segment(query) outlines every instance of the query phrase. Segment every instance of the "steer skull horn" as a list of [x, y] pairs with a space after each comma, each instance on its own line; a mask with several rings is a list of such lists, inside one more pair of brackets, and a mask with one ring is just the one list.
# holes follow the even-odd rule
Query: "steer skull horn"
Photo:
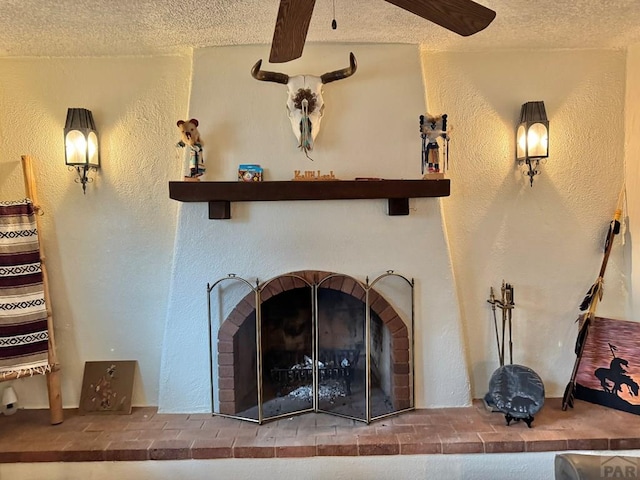
[[262, 58], [251, 68], [251, 73], [254, 78], [258, 80], [272, 82], [276, 83], [287, 84], [289, 80], [289, 76], [283, 73], [267, 71], [261, 70]]
[[287, 109], [294, 133], [299, 142], [299, 146], [308, 157], [307, 152], [312, 150], [314, 141], [319, 131], [324, 109], [324, 104], [322, 86], [327, 83], [347, 78], [355, 73], [357, 66], [354, 54], [350, 52], [350, 63], [348, 67], [323, 74], [319, 77], [310, 75], [299, 75], [291, 77], [283, 73], [266, 71], [261, 70], [262, 59], [258, 61], [251, 70], [252, 76], [258, 80], [286, 84], [288, 90]]
[[334, 71], [325, 73], [320, 77], [323, 84], [329, 83], [338, 80], [344, 79], [349, 77], [354, 74], [357, 69], [357, 63], [354, 54], [350, 52], [350, 63], [349, 67]]

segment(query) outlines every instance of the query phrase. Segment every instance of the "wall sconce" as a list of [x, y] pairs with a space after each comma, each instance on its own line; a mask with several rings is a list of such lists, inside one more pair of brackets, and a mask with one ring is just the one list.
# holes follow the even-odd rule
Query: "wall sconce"
[[548, 135], [549, 137], [549, 123], [543, 101], [536, 101], [532, 102], [528, 102], [522, 105], [519, 125], [517, 129], [516, 138], [517, 145], [516, 152], [517, 161], [519, 165], [527, 164], [529, 170], [522, 173], [529, 176], [531, 187], [533, 184], [534, 176], [540, 173], [538, 170], [540, 159], [547, 158], [549, 154]]
[[1, 411], [6, 415], [11, 415], [17, 412], [17, 407], [18, 399], [16, 394], [13, 388], [10, 386], [5, 388], [3, 392], [2, 397]]
[[86, 195], [86, 185], [94, 180], [87, 175], [89, 170], [97, 171], [100, 166], [99, 159], [98, 137], [91, 111], [81, 108], [69, 108], [67, 114], [64, 132], [65, 138], [65, 162], [70, 170], [76, 169], [79, 178], [74, 181], [82, 184], [83, 191]]

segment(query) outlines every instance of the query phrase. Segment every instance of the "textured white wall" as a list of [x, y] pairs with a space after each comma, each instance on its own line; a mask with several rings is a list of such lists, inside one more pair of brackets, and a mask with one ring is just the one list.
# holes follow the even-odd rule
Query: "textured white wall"
[[[624, 51], [570, 51], [471, 53], [423, 53], [428, 105], [437, 112], [447, 112], [453, 129], [451, 144], [451, 166], [452, 194], [443, 203], [468, 348], [474, 398], [485, 394], [490, 376], [498, 364], [494, 329], [488, 299], [490, 285], [499, 288], [503, 279], [515, 285], [514, 338], [514, 362], [530, 366], [543, 378], [548, 396], [561, 396], [571, 373], [578, 307], [589, 286], [595, 281], [601, 264], [603, 243], [623, 181], [624, 163], [625, 55]], [[532, 188], [516, 166], [514, 134], [523, 102], [544, 100], [550, 122], [550, 156]], [[624, 249], [617, 240], [605, 277], [605, 295], [597, 314], [614, 318], [626, 318]]]
[[627, 256], [626, 260], [630, 274], [630, 294], [629, 319], [637, 320], [637, 313], [640, 308], [640, 268], [633, 268], [640, 260], [640, 135], [640, 85], [640, 45], [629, 49], [627, 57], [625, 116], [625, 173], [627, 192], [627, 202], [629, 221], [628, 227], [629, 231], [629, 249], [632, 253]]
[[[167, 181], [181, 174], [173, 149], [176, 138], [175, 120], [189, 114], [201, 118], [211, 176], [232, 180], [237, 163], [250, 161], [266, 165], [268, 178], [289, 179], [294, 168], [332, 169], [345, 178], [361, 175], [416, 178], [419, 173], [418, 117], [426, 108], [415, 46], [308, 46], [304, 58], [286, 65], [287, 73], [322, 72], [345, 66], [350, 49], [357, 54], [361, 69], [353, 78], [326, 86], [327, 111], [312, 164], [299, 154], [285, 114], [283, 86], [253, 81], [247, 71], [259, 57], [267, 58], [268, 47], [238, 47], [197, 51], [193, 98], [190, 107], [191, 55], [147, 58], [1, 59], [0, 70], [0, 198], [22, 196], [19, 155], [32, 154], [38, 168], [37, 179], [45, 214], [43, 228], [52, 277], [52, 292], [66, 407], [77, 405], [85, 360], [137, 358], [142, 369], [135, 404], [158, 404], [160, 365], [164, 328], [180, 337], [195, 325], [202, 333], [206, 319], [204, 284], [215, 279], [216, 272], [266, 276], [299, 268], [329, 268], [364, 276], [390, 267], [417, 279], [419, 366], [426, 366], [424, 378], [445, 379], [437, 386], [419, 384], [418, 400], [426, 405], [464, 402], [466, 383], [463, 373], [449, 382], [448, 371], [462, 372], [468, 362], [476, 397], [484, 394], [489, 375], [497, 365], [490, 312], [486, 303], [489, 286], [498, 287], [503, 278], [516, 285], [515, 360], [541, 373], [550, 395], [561, 395], [572, 365], [577, 306], [600, 266], [602, 241], [617, 198], [625, 156], [630, 212], [637, 201], [638, 155], [637, 122], [639, 51], [631, 48], [625, 73], [625, 52], [604, 50], [546, 52], [421, 54], [429, 109], [449, 113], [454, 130], [451, 148], [452, 196], [443, 200], [448, 238], [439, 236], [434, 245], [421, 245], [426, 234], [441, 231], [439, 201], [414, 200], [410, 217], [386, 217], [384, 201], [316, 202], [280, 202], [277, 228], [273, 224], [274, 206], [266, 203], [234, 204], [231, 222], [208, 221], [205, 204], [182, 205], [168, 199]], [[69, 106], [92, 108], [101, 133], [103, 168], [84, 196], [63, 163], [62, 127]], [[551, 121], [551, 157], [531, 189], [513, 163], [513, 131], [522, 102], [544, 99]], [[625, 283], [633, 276], [633, 301], [638, 305], [638, 272], [629, 273], [635, 228], [632, 220], [626, 246], [616, 245], [609, 266], [601, 314], [633, 320], [635, 307], [627, 312]], [[187, 258], [183, 251], [204, 246], [216, 254], [207, 258], [194, 255], [197, 268], [192, 278], [177, 264], [171, 272], [176, 221], [195, 229], [194, 236], [180, 234], [176, 255]], [[47, 392], [40, 378], [13, 382], [26, 407], [45, 406]], [[256, 253], [254, 263], [240, 271], [222, 249], [236, 241]], [[371, 226], [363, 246], [382, 249], [383, 254], [361, 253], [349, 223], [345, 234], [336, 231], [356, 218]], [[324, 237], [331, 233], [334, 250], [328, 259], [307, 254], [318, 241], [317, 225]], [[170, 347], [164, 361], [191, 355], [201, 363], [202, 345], [190, 338], [182, 352]], [[404, 236], [419, 245], [418, 255], [403, 255]], [[459, 308], [462, 313], [466, 358], [459, 354]], [[299, 223], [296, 233], [283, 239], [278, 226]], [[185, 280], [193, 281], [202, 293], [187, 298]], [[254, 244], [236, 232], [261, 235], [265, 240]], [[182, 385], [189, 389], [192, 375], [185, 369], [171, 375], [188, 378]], [[456, 288], [447, 253], [447, 241], [451, 246]], [[168, 306], [170, 278], [176, 279]], [[454, 344], [453, 366], [446, 351]], [[385, 235], [395, 230], [393, 242]]]
[[[232, 220], [220, 221], [207, 220], [207, 204], [184, 204], [180, 206], [161, 378], [159, 407], [168, 412], [207, 411], [209, 407], [208, 355], [205, 286], [230, 273], [263, 280], [294, 270], [313, 269], [342, 272], [363, 279], [368, 275], [374, 277], [390, 269], [416, 280], [416, 401], [419, 406], [462, 406], [471, 400], [452, 272], [437, 199], [413, 199], [411, 216], [387, 217], [385, 200], [232, 203]], [[238, 163], [261, 163], [266, 169], [266, 180], [290, 180], [295, 169], [333, 170], [337, 178], [352, 179], [357, 176], [396, 178], [420, 178], [420, 154], [419, 115], [424, 113], [424, 93], [418, 49], [414, 46], [308, 46], [303, 59], [277, 68], [289, 74], [304, 73], [319, 74], [347, 66], [349, 50], [354, 52], [360, 65], [354, 77], [325, 85], [326, 113], [311, 161], [299, 152], [285, 111], [286, 93], [285, 85], [257, 81], [250, 76], [250, 67], [268, 52], [266, 47], [239, 47], [204, 49], [195, 53], [190, 115], [200, 119], [210, 179], [235, 181]]]
[[[160, 354], [167, 301], [177, 205], [168, 198], [167, 182], [181, 170], [172, 147], [176, 140], [176, 120], [184, 114], [188, 100], [191, 55], [168, 57], [7, 59], [0, 61], [0, 198], [24, 198], [19, 156], [26, 154], [33, 156], [40, 201], [44, 210], [42, 236], [48, 260], [56, 338], [62, 367], [63, 401], [65, 406], [77, 406], [85, 360], [137, 359], [141, 372], [133, 400], [138, 404], [155, 404], [157, 400]], [[85, 194], [64, 165], [63, 129], [68, 106], [92, 109], [101, 140], [102, 167]], [[41, 407], [47, 404], [45, 383], [42, 377], [12, 382], [24, 407]]]

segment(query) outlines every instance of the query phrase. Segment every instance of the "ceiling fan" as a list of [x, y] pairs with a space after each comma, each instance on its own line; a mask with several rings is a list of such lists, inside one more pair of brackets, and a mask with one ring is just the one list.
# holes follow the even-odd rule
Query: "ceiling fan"
[[[496, 16], [495, 12], [471, 0], [384, 0], [390, 3], [443, 27], [462, 36], [472, 35], [486, 28]], [[316, 0], [280, 0], [269, 61], [273, 63], [282, 63], [301, 57], [314, 7]]]

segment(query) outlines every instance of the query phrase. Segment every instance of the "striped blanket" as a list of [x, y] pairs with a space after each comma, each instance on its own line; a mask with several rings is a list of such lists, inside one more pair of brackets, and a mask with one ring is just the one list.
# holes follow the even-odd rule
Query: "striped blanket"
[[0, 202], [0, 379], [9, 374], [28, 375], [49, 371], [47, 315], [44, 294], [43, 277], [41, 268], [38, 237], [33, 204], [29, 199], [13, 202]]

